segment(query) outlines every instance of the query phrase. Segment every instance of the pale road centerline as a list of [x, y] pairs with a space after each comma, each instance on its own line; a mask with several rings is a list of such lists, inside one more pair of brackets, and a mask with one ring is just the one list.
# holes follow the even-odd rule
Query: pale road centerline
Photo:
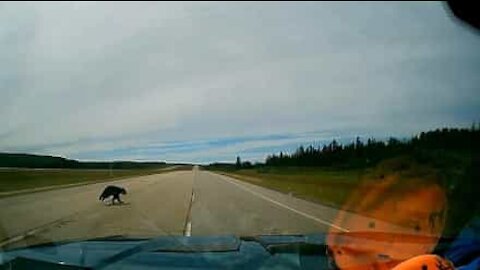
[[185, 236], [189, 237], [191, 236], [192, 226], [191, 221], [188, 221], [187, 224], [185, 232]]
[[225, 181], [230, 183], [256, 196], [276, 205], [282, 207], [298, 214], [302, 216], [315, 221], [322, 224], [330, 226], [339, 230], [343, 232], [349, 232], [349, 230], [336, 225], [324, 220], [303, 212], [277, 201], [270, 198], [264, 195], [250, 189], [240, 184], [234, 182], [228, 179], [223, 176], [220, 177]]
[[195, 171], [199, 169], [194, 167], [193, 171], [194, 173], [192, 180], [192, 187], [189, 204], [187, 211], [187, 214], [185, 220], [185, 224], [183, 232], [184, 236], [190, 237], [192, 232], [192, 220], [191, 222], [192, 216], [192, 208], [195, 198], [195, 193], [194, 186], [193, 182], [195, 181]]
[[190, 237], [192, 229], [191, 218], [192, 212], [191, 214], [192, 208], [192, 204], [193, 206], [195, 194], [193, 188], [192, 189], [192, 190], [190, 198], [189, 206], [187, 210], [187, 213], [185, 221], [184, 232], [184, 236]]

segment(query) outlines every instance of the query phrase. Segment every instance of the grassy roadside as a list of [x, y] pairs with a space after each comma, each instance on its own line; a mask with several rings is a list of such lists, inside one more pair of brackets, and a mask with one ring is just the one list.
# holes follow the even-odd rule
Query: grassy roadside
[[173, 166], [169, 168], [155, 169], [111, 170], [99, 170], [77, 169], [44, 169], [40, 170], [36, 169], [0, 169], [0, 193], [3, 193], [26, 190], [37, 188], [50, 187], [79, 184], [87, 182], [104, 182], [116, 180], [129, 177], [146, 175], [162, 173], [180, 170], [191, 170], [191, 166]]
[[215, 171], [215, 172], [233, 177], [240, 180], [295, 196], [307, 200], [335, 207], [341, 207], [347, 198], [360, 182], [362, 171], [358, 170], [332, 170], [316, 168], [264, 168], [262, 169], [248, 169], [232, 171]]

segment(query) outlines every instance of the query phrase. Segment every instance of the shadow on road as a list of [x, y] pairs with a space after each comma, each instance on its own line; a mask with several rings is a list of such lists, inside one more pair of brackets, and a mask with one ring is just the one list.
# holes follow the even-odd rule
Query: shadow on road
[[122, 202], [124, 203], [120, 203], [110, 204], [112, 203], [108, 204], [106, 204], [104, 205], [109, 207], [112, 206], [118, 206], [116, 207], [121, 206], [126, 206], [131, 204], [128, 202]]

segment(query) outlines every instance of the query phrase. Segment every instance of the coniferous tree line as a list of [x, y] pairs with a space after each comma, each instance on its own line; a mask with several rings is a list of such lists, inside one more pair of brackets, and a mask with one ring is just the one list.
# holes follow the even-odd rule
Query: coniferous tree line
[[421, 160], [430, 158], [437, 159], [433, 155], [441, 155], [447, 152], [460, 152], [468, 155], [478, 153], [480, 138], [480, 129], [474, 125], [470, 128], [445, 128], [427, 132], [422, 132], [417, 136], [404, 140], [400, 140], [395, 138], [391, 138], [385, 141], [372, 138], [366, 140], [362, 140], [358, 137], [351, 143], [343, 145], [334, 139], [328, 144], [315, 147], [311, 145], [306, 147], [302, 146], [298, 147], [295, 152], [290, 154], [282, 152], [268, 156], [265, 161], [265, 165], [270, 166], [313, 166], [326, 167], [330, 166], [347, 167], [364, 167], [373, 165], [384, 159], [401, 155], [409, 155]]

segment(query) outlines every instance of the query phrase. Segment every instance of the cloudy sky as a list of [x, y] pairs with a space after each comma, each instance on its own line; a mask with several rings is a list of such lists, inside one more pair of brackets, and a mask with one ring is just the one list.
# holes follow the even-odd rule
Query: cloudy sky
[[480, 120], [480, 35], [451, 18], [440, 2], [407, 3], [285, 3], [0, 3], [0, 151], [51, 154], [86, 160], [132, 159], [198, 162], [234, 161], [237, 154], [244, 159], [261, 160], [269, 153], [293, 149], [301, 144], [321, 144], [334, 138], [349, 142], [354, 136], [410, 136], [420, 131], [445, 126], [468, 126]]

